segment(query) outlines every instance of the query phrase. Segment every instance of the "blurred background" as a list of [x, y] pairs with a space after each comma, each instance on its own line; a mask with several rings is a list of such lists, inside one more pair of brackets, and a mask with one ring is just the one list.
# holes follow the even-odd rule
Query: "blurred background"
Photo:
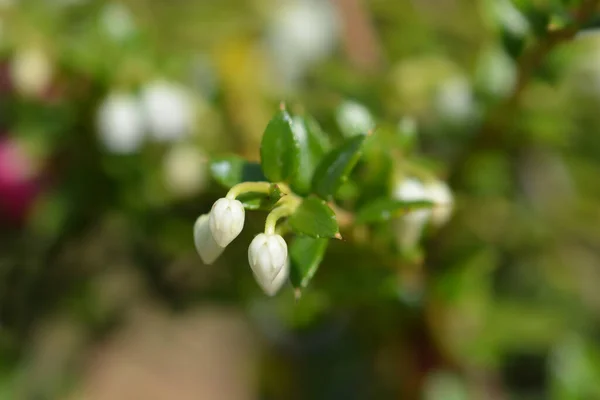
[[[596, 0], [146, 0], [0, 0], [0, 399], [89, 399], [94, 400], [233, 399], [600, 399], [600, 34]], [[311, 285], [297, 301], [290, 287], [269, 299], [254, 281], [247, 262], [247, 245], [262, 228], [264, 214], [249, 215], [244, 232], [213, 266], [204, 266], [193, 246], [192, 225], [226, 191], [210, 178], [210, 157], [235, 154], [257, 161], [262, 131], [282, 99], [293, 110], [310, 112], [334, 140], [376, 127], [400, 138], [397, 153], [426, 167], [450, 183], [455, 199], [454, 216], [445, 227], [426, 236], [417, 256], [400, 256], [369, 238], [394, 234], [383, 226], [332, 244]], [[342, 196], [376, 189], [358, 180]]]

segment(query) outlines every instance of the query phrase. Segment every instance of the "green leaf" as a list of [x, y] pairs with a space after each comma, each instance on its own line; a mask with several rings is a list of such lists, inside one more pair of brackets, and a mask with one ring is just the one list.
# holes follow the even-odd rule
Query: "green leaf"
[[277, 202], [283, 195], [279, 188], [277, 184], [271, 184], [269, 193], [268, 194], [256, 192], [247, 192], [239, 195], [237, 198], [244, 205], [246, 209], [251, 210], [270, 210]]
[[213, 177], [216, 181], [227, 188], [231, 188], [237, 184], [244, 182], [250, 182], [267, 181], [267, 180], [262, 171], [261, 166], [257, 163], [250, 162], [239, 156], [228, 156], [213, 159], [210, 164], [210, 170]]
[[284, 110], [279, 110], [271, 120], [267, 126], [263, 134], [260, 151], [262, 169], [269, 180], [275, 182], [289, 181], [296, 173], [299, 165], [300, 153], [299, 141], [292, 127], [292, 120], [289, 114]]
[[339, 236], [339, 230], [335, 214], [324, 201], [313, 197], [305, 198], [302, 203], [290, 218], [289, 222], [295, 233], [305, 235], [316, 238], [330, 238]]
[[318, 164], [330, 147], [329, 141], [316, 121], [310, 116], [304, 117], [293, 117], [294, 130], [298, 141], [300, 154], [298, 169], [292, 183], [292, 187], [297, 193], [304, 194], [310, 193], [311, 181], [314, 172]]
[[348, 139], [340, 146], [329, 152], [322, 160], [317, 167], [312, 179], [312, 186], [313, 192], [325, 199], [330, 199], [347, 179], [351, 171], [358, 161], [362, 153], [362, 145], [367, 135], [359, 135]]
[[313, 277], [319, 266], [322, 260], [329, 241], [324, 238], [313, 238], [305, 236], [297, 236], [294, 240], [290, 247], [289, 252], [291, 264], [290, 280], [294, 288], [305, 288]]
[[426, 201], [401, 201], [388, 198], [380, 198], [366, 205], [358, 211], [356, 218], [356, 223], [369, 223], [386, 221], [404, 214], [410, 211], [426, 208], [431, 208], [433, 203]]

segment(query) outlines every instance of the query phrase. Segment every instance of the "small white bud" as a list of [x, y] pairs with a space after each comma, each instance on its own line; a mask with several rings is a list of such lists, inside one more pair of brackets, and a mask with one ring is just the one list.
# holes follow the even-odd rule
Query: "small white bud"
[[435, 181], [428, 184], [425, 188], [427, 194], [427, 198], [434, 204], [431, 214], [431, 220], [433, 225], [438, 227], [447, 223], [451, 216], [453, 209], [453, 196], [449, 187], [445, 182], [439, 181]]
[[245, 217], [245, 211], [241, 202], [234, 199], [221, 198], [215, 202], [210, 212], [209, 223], [212, 234], [216, 241], [220, 246], [225, 247], [237, 237], [243, 229]]
[[[248, 260], [254, 275], [257, 281], [264, 291], [271, 295], [275, 293], [281, 286], [287, 277], [288, 263], [288, 256], [287, 245], [284, 239], [280, 235], [263, 233], [256, 236], [250, 244], [248, 252]], [[285, 278], [281, 276], [282, 270], [285, 274]]]
[[194, 225], [194, 241], [196, 249], [205, 265], [210, 265], [220, 256], [224, 249], [215, 240], [209, 226], [209, 214], [204, 214], [197, 219]]
[[268, 296], [274, 296], [283, 286], [288, 279], [290, 267], [288, 259], [277, 275], [272, 279], [268, 279], [260, 278], [257, 274], [253, 273], [253, 275], [259, 285]]

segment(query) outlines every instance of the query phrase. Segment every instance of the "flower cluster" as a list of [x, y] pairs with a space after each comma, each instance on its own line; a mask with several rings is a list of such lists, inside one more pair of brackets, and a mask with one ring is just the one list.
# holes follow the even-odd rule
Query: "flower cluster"
[[147, 136], [155, 142], [173, 142], [189, 136], [192, 129], [195, 116], [191, 97], [182, 85], [172, 82], [163, 80], [149, 81], [142, 89], [139, 96], [124, 91], [114, 91], [108, 94], [98, 109], [97, 120], [97, 125], [100, 141], [107, 150], [113, 153], [124, 154], [134, 153], [138, 150]]
[[[220, 198], [213, 204], [210, 213], [201, 215], [196, 221], [194, 228], [194, 238], [196, 250], [205, 264], [211, 264], [221, 255], [224, 250], [243, 230], [245, 219], [245, 207], [236, 197], [238, 189], [234, 187], [225, 198]], [[272, 296], [278, 292], [287, 280], [290, 268], [289, 264], [287, 244], [281, 235], [275, 233], [275, 226], [277, 218], [277, 206], [266, 222], [265, 233], [258, 234], [251, 242], [248, 252], [248, 259], [254, 278], [265, 293]], [[261, 181], [253, 186], [264, 186]]]

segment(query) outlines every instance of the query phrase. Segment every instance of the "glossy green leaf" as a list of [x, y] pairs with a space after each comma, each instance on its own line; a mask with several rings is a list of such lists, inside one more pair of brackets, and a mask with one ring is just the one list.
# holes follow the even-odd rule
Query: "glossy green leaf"
[[270, 190], [268, 194], [256, 192], [247, 192], [239, 195], [237, 198], [244, 205], [246, 209], [251, 210], [270, 210], [277, 202], [283, 195], [279, 188], [277, 184], [273, 184], [270, 186]]
[[290, 260], [291, 262], [290, 281], [295, 288], [305, 288], [313, 277], [323, 259], [329, 240], [324, 238], [313, 238], [305, 236], [297, 236], [292, 243], [289, 249]]
[[316, 238], [332, 238], [339, 234], [339, 230], [335, 214], [324, 201], [314, 197], [310, 197], [303, 200], [303, 202], [289, 219], [290, 225], [295, 233], [305, 235]]
[[356, 223], [369, 223], [386, 221], [404, 214], [410, 211], [426, 208], [430, 208], [434, 205], [428, 201], [401, 201], [388, 198], [380, 198], [366, 205], [358, 211], [356, 218]]
[[242, 182], [250, 182], [265, 181], [267, 180], [262, 171], [261, 166], [257, 163], [250, 162], [238, 156], [228, 156], [213, 159], [210, 164], [210, 170], [213, 177], [216, 181], [227, 188], [230, 188]]
[[324, 199], [330, 199], [347, 179], [354, 166], [356, 165], [362, 153], [362, 145], [367, 135], [359, 135], [348, 139], [340, 146], [329, 152], [321, 161], [316, 169], [312, 179], [312, 191]]
[[297, 171], [299, 165], [300, 153], [299, 141], [292, 127], [292, 117], [284, 110], [279, 110], [269, 123], [266, 128], [262, 138], [260, 150], [262, 169], [271, 182], [275, 182], [290, 181]]
[[293, 180], [292, 185], [295, 192], [302, 194], [306, 194], [310, 193], [311, 183], [311, 179], [318, 164], [330, 147], [328, 139], [316, 121], [311, 116], [305, 117], [293, 117], [293, 125], [299, 145], [300, 150], [300, 154], [298, 170]]

